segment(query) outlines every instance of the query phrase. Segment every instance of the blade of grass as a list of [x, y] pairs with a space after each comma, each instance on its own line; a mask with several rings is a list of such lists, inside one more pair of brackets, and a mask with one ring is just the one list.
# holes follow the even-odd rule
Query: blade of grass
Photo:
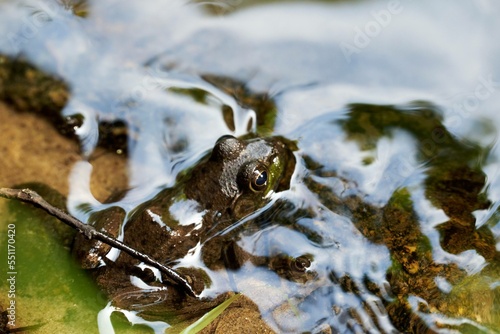
[[231, 297], [207, 313], [195, 322], [183, 330], [180, 334], [193, 334], [197, 333], [214, 321], [224, 310], [238, 298], [240, 297], [240, 294], [236, 294]]

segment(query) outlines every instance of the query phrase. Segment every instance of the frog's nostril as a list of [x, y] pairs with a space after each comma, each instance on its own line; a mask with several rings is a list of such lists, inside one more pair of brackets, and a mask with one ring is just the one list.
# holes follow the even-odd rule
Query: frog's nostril
[[231, 139], [237, 139], [234, 136], [230, 135], [224, 135], [222, 136], [217, 140], [215, 145], [219, 144], [221, 142]]
[[233, 136], [229, 135], [224, 135], [218, 139], [216, 143], [212, 152], [212, 160], [221, 161], [225, 159], [230, 159], [234, 158], [239, 155], [239, 153], [242, 149], [243, 146], [239, 140]]

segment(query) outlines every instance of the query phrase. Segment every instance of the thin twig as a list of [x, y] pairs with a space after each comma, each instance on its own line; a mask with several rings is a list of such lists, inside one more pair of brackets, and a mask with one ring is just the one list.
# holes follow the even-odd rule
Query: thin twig
[[12, 199], [17, 199], [34, 205], [44, 210], [64, 223], [74, 228], [80, 233], [84, 234], [89, 239], [95, 239], [118, 249], [143, 262], [156, 268], [182, 287], [186, 293], [193, 297], [197, 297], [191, 286], [183, 276], [173, 269], [161, 264], [146, 254], [141, 253], [118, 240], [96, 230], [90, 225], [84, 223], [72, 216], [46, 202], [39, 194], [29, 189], [18, 189], [0, 188], [0, 197]]

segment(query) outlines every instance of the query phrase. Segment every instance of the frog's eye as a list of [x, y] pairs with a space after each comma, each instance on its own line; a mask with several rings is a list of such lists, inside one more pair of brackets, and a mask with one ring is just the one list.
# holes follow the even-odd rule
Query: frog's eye
[[266, 188], [268, 181], [268, 172], [266, 168], [262, 166], [257, 166], [254, 170], [251, 176], [250, 183], [250, 189], [256, 192], [264, 190]]

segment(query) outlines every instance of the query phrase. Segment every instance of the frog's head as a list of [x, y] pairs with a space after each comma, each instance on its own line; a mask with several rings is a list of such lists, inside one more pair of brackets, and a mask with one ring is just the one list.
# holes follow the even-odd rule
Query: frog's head
[[294, 146], [288, 141], [279, 137], [248, 139], [239, 139], [232, 136], [222, 136], [216, 143], [208, 160], [195, 168], [186, 190], [187, 196], [198, 201], [205, 209], [217, 211], [223, 214], [227, 214], [237, 219], [241, 218], [261, 207], [268, 201], [272, 193], [288, 189], [295, 164], [295, 158], [290, 147]]

